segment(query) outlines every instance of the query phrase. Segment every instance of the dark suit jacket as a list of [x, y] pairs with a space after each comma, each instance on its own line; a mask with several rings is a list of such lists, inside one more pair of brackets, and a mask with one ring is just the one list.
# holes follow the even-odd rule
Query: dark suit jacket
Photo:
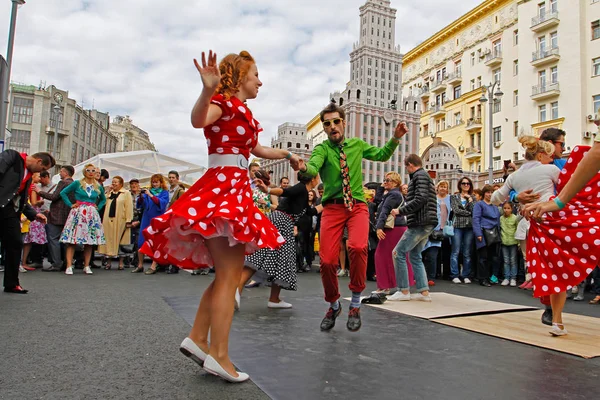
[[[67, 219], [71, 210], [71, 208], [65, 204], [60, 195], [61, 191], [71, 184], [74, 180], [71, 178], [66, 178], [59, 182], [51, 193], [43, 192], [39, 192], [38, 195], [43, 198], [51, 201], [50, 210], [48, 216], [48, 223], [55, 225], [65, 225]], [[74, 193], [70, 193], [69, 198], [73, 205], [75, 203], [75, 197]]]
[[[12, 207], [12, 202], [17, 193], [21, 183], [25, 175], [25, 169], [22, 157], [17, 151], [10, 149], [0, 153], [0, 208], [7, 207]], [[35, 220], [37, 213], [33, 207], [28, 202], [28, 189], [31, 184], [31, 178], [25, 183], [25, 188], [21, 196], [17, 212], [22, 213], [31, 221]]]

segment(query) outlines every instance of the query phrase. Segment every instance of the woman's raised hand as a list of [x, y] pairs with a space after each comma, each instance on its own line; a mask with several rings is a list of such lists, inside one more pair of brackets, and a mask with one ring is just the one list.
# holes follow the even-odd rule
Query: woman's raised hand
[[196, 59], [194, 59], [194, 63], [196, 67], [200, 74], [204, 87], [211, 90], [216, 90], [220, 82], [221, 77], [219, 69], [217, 63], [217, 55], [210, 50], [208, 56], [208, 64], [207, 62], [205, 52], [202, 52], [202, 63], [201, 67]]

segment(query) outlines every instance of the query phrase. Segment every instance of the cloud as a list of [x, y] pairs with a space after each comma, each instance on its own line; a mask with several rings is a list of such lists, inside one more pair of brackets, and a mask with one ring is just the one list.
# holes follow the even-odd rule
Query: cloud
[[[191, 128], [188, 115], [201, 89], [201, 82], [191, 60], [211, 48], [221, 55], [246, 49], [256, 58], [263, 86], [257, 99], [248, 103], [265, 130], [260, 142], [268, 146], [283, 122], [306, 123], [328, 102], [330, 92], [344, 88], [350, 74], [349, 54], [359, 35], [359, 8], [366, 0], [313, 0], [293, 1], [271, 0], [236, 0], [171, 2], [155, 0], [31, 0], [19, 10], [12, 74], [13, 81], [36, 85], [41, 81], [69, 91], [69, 95], [87, 108], [95, 107], [112, 115], [130, 115], [136, 124], [149, 133], [160, 152], [204, 165], [207, 161], [207, 148], [201, 131]], [[391, 5], [397, 9], [396, 40], [404, 53], [477, 4], [478, 0], [421, 0], [413, 3], [393, 0]], [[0, 2], [0, 43], [6, 43], [11, 2]]]

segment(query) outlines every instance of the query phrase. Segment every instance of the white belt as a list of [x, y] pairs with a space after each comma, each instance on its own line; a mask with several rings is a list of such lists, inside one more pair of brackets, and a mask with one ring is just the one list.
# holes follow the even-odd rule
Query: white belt
[[249, 164], [247, 158], [240, 154], [209, 154], [209, 168], [222, 167], [232, 166], [244, 169], [247, 169]]

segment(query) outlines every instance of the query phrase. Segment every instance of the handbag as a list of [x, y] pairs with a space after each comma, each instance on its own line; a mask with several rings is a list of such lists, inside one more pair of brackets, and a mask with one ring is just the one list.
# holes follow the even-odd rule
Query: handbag
[[395, 217], [390, 213], [387, 217], [384, 228], [391, 229], [393, 229], [395, 225]]
[[446, 224], [443, 229], [443, 235], [446, 237], [453, 237], [455, 233], [454, 232], [453, 222], [451, 220], [447, 220], [449, 221], [446, 221]]
[[501, 239], [499, 230], [498, 226], [494, 226], [493, 228], [489, 229], [487, 229], [483, 228], [482, 230], [484, 238], [485, 238], [486, 246], [489, 246], [501, 242]]
[[438, 242], [443, 240], [445, 236], [443, 230], [434, 230], [429, 236], [429, 240], [432, 241]]
[[[135, 244], [131, 243], [133, 244], [126, 244], [128, 245], [120, 244], [119, 247], [119, 253], [130, 254], [134, 253], [134, 250]], [[122, 235], [120, 240], [119, 243], [121, 242], [125, 234], [126, 233], [127, 233], [128, 228], [126, 228]]]

